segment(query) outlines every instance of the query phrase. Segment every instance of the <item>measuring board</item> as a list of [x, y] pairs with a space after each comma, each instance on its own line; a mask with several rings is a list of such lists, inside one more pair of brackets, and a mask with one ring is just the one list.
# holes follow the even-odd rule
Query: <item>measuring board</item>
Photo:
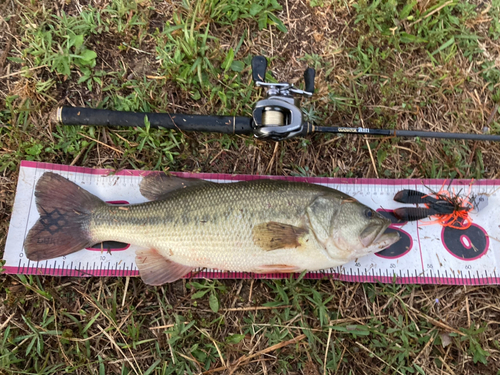
[[[422, 225], [426, 220], [420, 222], [398, 223], [391, 211], [403, 205], [393, 200], [395, 194], [403, 189], [413, 189], [429, 193], [426, 187], [439, 192], [444, 180], [403, 179], [399, 180], [371, 179], [318, 178], [213, 174], [172, 173], [178, 176], [204, 179], [220, 183], [266, 178], [306, 182], [328, 186], [346, 193], [392, 220], [389, 231], [399, 231], [401, 240], [379, 253], [370, 255], [336, 268], [307, 273], [305, 278], [316, 279], [328, 277], [345, 281], [364, 282], [475, 285], [500, 284], [500, 271], [496, 269], [500, 261], [500, 230], [499, 226], [500, 180], [476, 180], [472, 187], [472, 193], [488, 195], [488, 205], [476, 214], [470, 214], [474, 224], [466, 230], [459, 230], [437, 225]], [[20, 170], [16, 196], [4, 256], [6, 273], [69, 276], [139, 276], [135, 262], [135, 251], [137, 247], [115, 242], [106, 243], [103, 252], [99, 246], [47, 261], [35, 262], [27, 260], [23, 247], [23, 242], [29, 230], [39, 217], [35, 203], [34, 191], [37, 180], [47, 171], [53, 171], [74, 182], [86, 190], [110, 203], [141, 203], [147, 201], [140, 193], [139, 184], [146, 171], [124, 170], [117, 172], [107, 169], [96, 169], [23, 161]], [[289, 274], [256, 274], [210, 270], [193, 272], [195, 278], [289, 278]], [[455, 190], [468, 191], [470, 180], [454, 180], [452, 184]]]

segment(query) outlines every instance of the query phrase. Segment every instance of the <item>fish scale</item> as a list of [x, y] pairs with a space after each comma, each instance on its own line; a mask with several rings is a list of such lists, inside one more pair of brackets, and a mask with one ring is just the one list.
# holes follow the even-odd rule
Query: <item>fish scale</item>
[[[264, 180], [253, 183], [210, 185], [174, 193], [167, 199], [127, 207], [111, 206], [103, 206], [96, 212], [89, 229], [94, 242], [100, 242], [113, 238], [113, 240], [153, 248], [177, 262], [196, 267], [208, 267], [241, 271], [249, 271], [263, 261], [267, 264], [283, 264], [282, 255], [265, 251], [254, 244], [252, 233], [254, 226], [267, 221], [274, 221], [299, 227], [304, 220], [306, 207], [317, 197], [318, 191], [316, 186], [305, 185], [299, 190], [290, 188], [285, 183], [276, 190], [276, 184]], [[308, 249], [302, 248], [292, 254], [286, 250], [293, 257], [321, 247], [312, 235]]]

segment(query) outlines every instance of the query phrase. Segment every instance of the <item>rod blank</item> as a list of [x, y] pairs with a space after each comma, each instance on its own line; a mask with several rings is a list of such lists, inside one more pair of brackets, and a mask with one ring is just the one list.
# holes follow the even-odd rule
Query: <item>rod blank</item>
[[339, 127], [329, 127], [321, 126], [319, 127], [314, 127], [312, 132], [319, 133], [332, 133], [355, 134], [375, 135], [384, 136], [407, 137], [436, 138], [443, 139], [460, 139], [482, 141], [495, 141], [500, 142], [500, 135], [481, 134], [461, 133], [438, 132], [411, 130], [397, 130], [381, 129], [361, 128]]

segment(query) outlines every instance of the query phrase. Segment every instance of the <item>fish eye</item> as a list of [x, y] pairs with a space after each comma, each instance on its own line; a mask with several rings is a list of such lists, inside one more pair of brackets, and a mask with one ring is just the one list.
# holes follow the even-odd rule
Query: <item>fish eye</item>
[[366, 209], [365, 212], [365, 216], [369, 219], [371, 219], [373, 216], [373, 211], [369, 209]]

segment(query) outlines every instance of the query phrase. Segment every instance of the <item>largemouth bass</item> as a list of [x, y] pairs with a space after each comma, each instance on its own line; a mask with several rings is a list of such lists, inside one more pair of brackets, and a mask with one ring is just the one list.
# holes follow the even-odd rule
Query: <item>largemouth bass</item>
[[319, 185], [275, 180], [259, 180], [231, 183], [215, 183], [202, 180], [171, 177], [164, 174], [150, 174], [141, 180], [140, 191], [150, 202], [131, 205], [110, 205], [58, 174], [47, 172], [37, 182], [35, 193], [36, 203], [40, 218], [29, 232], [24, 244], [27, 257], [35, 262], [67, 255], [103, 241], [118, 241], [139, 246], [141, 250], [136, 250], [136, 263], [145, 284], [158, 285], [177, 280], [197, 268], [203, 267], [222, 270], [259, 273], [312, 271], [338, 266], [360, 257], [383, 250], [400, 239], [397, 233], [384, 233], [391, 221], [342, 192]]

